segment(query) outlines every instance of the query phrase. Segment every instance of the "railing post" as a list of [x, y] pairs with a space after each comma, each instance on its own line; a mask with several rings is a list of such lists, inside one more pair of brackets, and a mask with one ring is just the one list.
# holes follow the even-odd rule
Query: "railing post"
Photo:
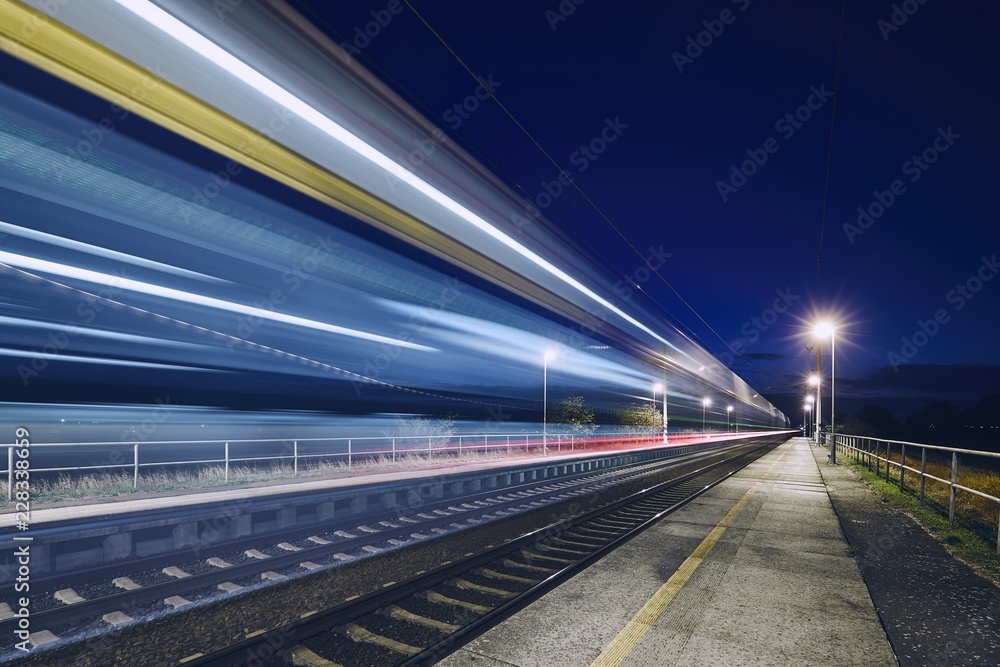
[[293, 477], [297, 477], [298, 473], [298, 450], [297, 439], [293, 443]]
[[485, 435], [484, 436], [484, 454], [488, 454], [488, 434], [487, 434]]
[[395, 462], [396, 460], [396, 438], [392, 438], [392, 461]]
[[949, 486], [950, 493], [949, 504], [949, 523], [954, 525], [955, 513], [955, 485], [957, 481], [958, 463], [958, 459], [957, 452], [953, 452], [952, 457], [952, 461], [951, 482]]
[[229, 481], [230, 461], [229, 442], [225, 442], [225, 473], [224, 478], [227, 483]]
[[8, 449], [8, 500], [13, 502], [14, 494], [14, 447], [12, 444]]
[[997, 554], [1000, 555], [1000, 517], [998, 517], [998, 526], [997, 547]]
[[348, 438], [348, 464], [349, 470], [352, 466], [352, 440]]
[[900, 474], [899, 484], [899, 488], [900, 492], [904, 491], [905, 457], [905, 444], [901, 444], [901, 449]]
[[922, 447], [921, 464], [919, 500], [922, 505], [924, 502], [925, 481], [926, 461], [926, 447]]
[[139, 474], [139, 447], [138, 443], [134, 443], [133, 447], [134, 449], [134, 473], [133, 488], [137, 489]]
[[888, 441], [886, 441], [886, 456], [885, 477], [885, 481], [888, 482], [890, 478], [890, 472], [891, 450], [891, 443]]
[[461, 455], [462, 452], [463, 442], [461, 434], [459, 437], [459, 454]]

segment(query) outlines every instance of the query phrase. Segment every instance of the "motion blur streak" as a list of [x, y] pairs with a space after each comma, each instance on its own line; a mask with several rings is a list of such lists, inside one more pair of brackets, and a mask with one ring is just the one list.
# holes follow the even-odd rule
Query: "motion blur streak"
[[576, 279], [494, 227], [485, 220], [359, 139], [309, 105], [154, 5], [140, 0], [115, 0], [120, 4], [140, 16], [154, 26], [166, 32], [186, 46], [195, 50], [207, 60], [223, 67], [241, 80], [269, 97], [368, 160], [469, 222], [482, 231], [541, 267], [545, 270], [664, 344], [670, 342], [596, 293]]
[[430, 351], [431, 348], [399, 340], [281, 313], [264, 311], [254, 307], [149, 283], [134, 280], [118, 275], [105, 274], [73, 266], [68, 266], [45, 260], [0, 251], [0, 263], [110, 287], [204, 306], [315, 329], [346, 336], [413, 349]]
[[[133, 393], [211, 405], [316, 409], [344, 414], [443, 413], [454, 403], [517, 407], [517, 416], [466, 406], [463, 419], [539, 422], [543, 351], [555, 347], [560, 353], [548, 366], [549, 396], [584, 395], [589, 405], [615, 412], [626, 402], [646, 402], [666, 369], [671, 426], [702, 425], [702, 397], [737, 405], [737, 421], [749, 426], [783, 426], [785, 417], [703, 349], [651, 312], [641, 293], [625, 301], [612, 289], [616, 279], [575, 248], [539, 214], [525, 227], [512, 222], [525, 203], [394, 95], [281, 3], [242, 2], [220, 21], [209, 0], [155, 4], [138, 0], [96, 0], [86, 3], [25, 2], [45, 12], [52, 32], [34, 39], [7, 25], [4, 49], [113, 102], [102, 121], [93, 101], [81, 117], [58, 105], [73, 95], [43, 95], [26, 84], [0, 87], [0, 265], [1, 360], [33, 374], [20, 400], [83, 402], [78, 387], [98, 392], [109, 403], [128, 403]], [[185, 139], [130, 131], [127, 108], [227, 157], [169, 145]], [[420, 250], [389, 243], [381, 232], [348, 233], [354, 224], [340, 210], [409, 241]], [[433, 135], [436, 147], [411, 169], [405, 156]], [[3, 16], [26, 16], [24, 5], [0, 0]], [[315, 218], [298, 192], [331, 206]], [[290, 191], [246, 170], [247, 166], [296, 190]], [[118, 95], [138, 87], [143, 95], [124, 101]], [[99, 376], [79, 372], [89, 365], [103, 367]]]

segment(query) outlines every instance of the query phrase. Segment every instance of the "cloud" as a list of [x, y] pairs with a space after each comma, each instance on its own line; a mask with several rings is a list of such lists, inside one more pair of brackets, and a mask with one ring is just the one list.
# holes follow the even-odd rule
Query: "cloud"
[[888, 366], [877, 369], [866, 377], [838, 379], [838, 394], [842, 388], [848, 394], [857, 396], [896, 397], [934, 396], [946, 400], [974, 399], [984, 395], [1000, 391], [1000, 365], [990, 364], [954, 364], [948, 365], [914, 364], [900, 367], [898, 373]]

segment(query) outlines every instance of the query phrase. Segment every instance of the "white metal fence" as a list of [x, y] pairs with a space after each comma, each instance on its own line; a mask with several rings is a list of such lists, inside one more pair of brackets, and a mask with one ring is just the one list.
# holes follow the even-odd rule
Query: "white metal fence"
[[[298, 476], [300, 464], [324, 460], [341, 460], [350, 468], [360, 459], [384, 457], [393, 461], [402, 456], [448, 456], [466, 453], [510, 452], [515, 450], [549, 452], [573, 451], [579, 448], [616, 444], [653, 444], [664, 440], [662, 433], [581, 436], [570, 433], [535, 433], [310, 438], [292, 439], [200, 440], [181, 441], [32, 443], [29, 451], [34, 455], [46, 449], [64, 448], [67, 454], [79, 458], [86, 454], [102, 457], [102, 462], [85, 465], [42, 466], [30, 461], [30, 474], [126, 469], [133, 471], [133, 488], [139, 488], [143, 468], [223, 464], [225, 481], [229, 480], [231, 465], [269, 462], [289, 462], [293, 476]], [[7, 458], [8, 499], [14, 498], [16, 461], [15, 451], [24, 451], [20, 445], [5, 443]], [[698, 438], [726, 436], [731, 434], [669, 434], [670, 443]], [[150, 450], [157, 446], [169, 446], [175, 460], [158, 460]], [[177, 451], [185, 454], [179, 461]], [[199, 457], [194, 452], [209, 453]]]

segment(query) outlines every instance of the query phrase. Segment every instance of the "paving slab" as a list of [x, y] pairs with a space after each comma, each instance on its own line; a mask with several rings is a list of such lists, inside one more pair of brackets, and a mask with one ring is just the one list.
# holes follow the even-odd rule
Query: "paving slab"
[[[445, 667], [483, 666], [542, 667], [681, 665], [689, 666], [858, 665], [865, 667], [889, 667], [897, 665], [868, 592], [848, 547], [807, 441], [799, 438], [790, 440], [520, 612], [440, 663]], [[658, 601], [670, 577], [682, 584], [663, 606], [646, 604], [655, 596]], [[690, 570], [692, 551], [716, 538], [706, 555]], [[729, 513], [724, 533], [705, 540]], [[687, 579], [674, 577], [684, 562]], [[622, 629], [643, 629], [636, 638]]]

